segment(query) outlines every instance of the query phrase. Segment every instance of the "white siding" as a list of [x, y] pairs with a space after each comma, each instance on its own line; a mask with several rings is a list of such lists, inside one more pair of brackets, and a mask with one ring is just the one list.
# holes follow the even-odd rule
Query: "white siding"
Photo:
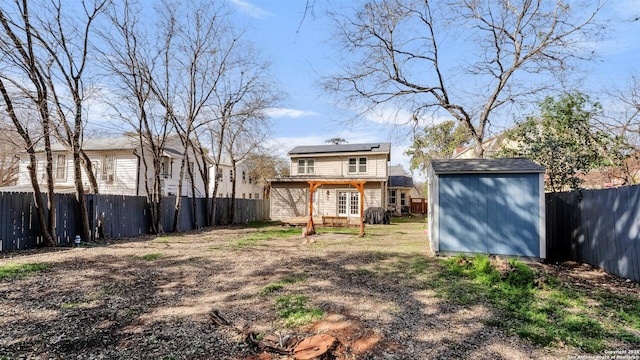
[[308, 184], [304, 183], [274, 183], [272, 185], [270, 197], [270, 216], [272, 220], [283, 220], [295, 217], [303, 216], [308, 214]]
[[[309, 194], [308, 196], [309, 184], [302, 182], [296, 183], [272, 183], [270, 200], [271, 202], [271, 220], [284, 220], [290, 218], [308, 215], [309, 203]], [[345, 185], [322, 185], [316, 191], [314, 195], [314, 216], [336, 216], [338, 211], [338, 201], [337, 194], [342, 191], [357, 192], [356, 188]], [[364, 210], [370, 207], [382, 207], [384, 188], [384, 182], [373, 182], [365, 184]]]

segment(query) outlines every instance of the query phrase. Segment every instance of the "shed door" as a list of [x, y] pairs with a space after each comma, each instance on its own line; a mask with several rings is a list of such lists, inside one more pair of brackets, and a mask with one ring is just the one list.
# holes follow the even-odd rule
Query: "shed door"
[[439, 250], [540, 257], [540, 194], [538, 174], [470, 174], [468, 175], [441, 175], [438, 180], [439, 192]]

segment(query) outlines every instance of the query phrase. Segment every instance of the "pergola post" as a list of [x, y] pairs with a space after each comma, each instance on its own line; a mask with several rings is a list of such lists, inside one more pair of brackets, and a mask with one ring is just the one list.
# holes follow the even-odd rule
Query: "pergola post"
[[315, 228], [313, 221], [313, 194], [317, 189], [318, 187], [322, 185], [320, 182], [311, 182], [310, 180], [309, 185], [310, 183], [309, 205], [309, 218], [307, 223], [306, 230], [304, 235], [306, 236], [315, 234], [316, 233]]
[[359, 194], [360, 225], [359, 236], [363, 237], [365, 232], [364, 219], [364, 187], [366, 180], [320, 180], [316, 181], [308, 181], [310, 186], [309, 203], [309, 218], [304, 233], [305, 236], [316, 234], [313, 218], [313, 194], [322, 184], [333, 185], [349, 185], [353, 186], [358, 190]]

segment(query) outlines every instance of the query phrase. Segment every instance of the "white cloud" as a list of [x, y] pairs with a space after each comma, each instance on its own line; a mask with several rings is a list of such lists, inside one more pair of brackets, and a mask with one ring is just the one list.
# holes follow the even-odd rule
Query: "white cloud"
[[265, 18], [272, 15], [272, 14], [260, 8], [245, 1], [241, 0], [231, 0], [234, 5], [237, 6], [240, 11], [246, 15], [256, 18], [261, 19]]
[[283, 108], [271, 108], [266, 110], [266, 115], [272, 118], [298, 118], [314, 116], [318, 115], [318, 113], [311, 111]]
[[[411, 112], [398, 108], [384, 107], [380, 107], [364, 113], [364, 119], [378, 124], [405, 127], [406, 126], [414, 126], [413, 116]], [[418, 126], [424, 126], [437, 124], [451, 119], [451, 116], [443, 116], [436, 114], [422, 115], [418, 120]]]

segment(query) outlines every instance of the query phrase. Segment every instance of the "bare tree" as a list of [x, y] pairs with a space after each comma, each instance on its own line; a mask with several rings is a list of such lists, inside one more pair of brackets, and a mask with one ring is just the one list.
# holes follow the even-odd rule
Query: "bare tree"
[[[414, 120], [435, 115], [447, 113], [467, 128], [474, 142], [475, 156], [483, 157], [482, 143], [493, 115], [506, 106], [538, 93], [550, 83], [548, 76], [560, 75], [571, 66], [574, 60], [586, 58], [591, 54], [580, 46], [586, 38], [591, 39], [598, 29], [593, 19], [603, 4], [596, 3], [586, 10], [573, 2], [542, 0], [506, 1], [468, 1], [434, 2], [419, 0], [369, 0], [352, 16], [333, 15], [338, 25], [338, 37], [343, 45], [343, 50], [352, 54], [341, 74], [328, 78], [325, 84], [326, 89], [336, 92], [350, 105], [365, 112], [374, 109], [394, 106], [412, 112]], [[465, 55], [456, 59], [450, 50], [454, 47], [459, 51], [458, 45], [465, 49]]]
[[[241, 159], [236, 155], [230, 154], [229, 150], [241, 145], [236, 140], [244, 137], [243, 132], [249, 128], [249, 124], [260, 123], [265, 128], [258, 128], [255, 134], [256, 138], [261, 139], [261, 135], [268, 129], [268, 123], [263, 111], [274, 105], [282, 96], [271, 82], [268, 69], [268, 64], [260, 60], [258, 54], [247, 44], [238, 44], [238, 38], [234, 51], [229, 53], [225, 60], [224, 67], [220, 67], [216, 91], [212, 94], [207, 111], [207, 122], [202, 123], [203, 127], [208, 130], [211, 140], [211, 160], [217, 172], [226, 156], [230, 161]], [[211, 223], [213, 225], [217, 209], [215, 200], [217, 196], [221, 177], [215, 173], [211, 195]], [[198, 131], [202, 139], [203, 130]]]
[[[29, 157], [28, 169], [34, 194], [34, 199], [45, 246], [55, 246], [55, 236], [56, 230], [54, 184], [53, 179], [53, 163], [51, 151], [51, 113], [49, 103], [48, 83], [45, 70], [41, 61], [42, 55], [40, 50], [35, 43], [32, 27], [32, 18], [27, 0], [15, 1], [13, 7], [8, 10], [0, 6], [0, 22], [3, 30], [0, 36], [3, 70], [0, 74], [0, 92], [4, 101], [6, 114], [11, 120], [24, 145]], [[45, 215], [45, 206], [42, 200], [42, 193], [38, 180], [38, 164], [36, 153], [38, 144], [42, 144], [45, 155], [45, 174], [47, 182], [47, 203], [48, 215]], [[30, 127], [30, 111], [19, 111], [20, 104], [36, 109], [39, 121], [39, 131], [33, 131]], [[29, 81], [25, 81], [22, 77], [26, 77]]]
[[[110, 15], [112, 28], [106, 29], [100, 36], [107, 45], [101, 57], [108, 72], [114, 76], [113, 86], [118, 90], [118, 96], [112, 106], [124, 121], [130, 125], [137, 137], [140, 151], [139, 155], [144, 170], [143, 179], [146, 197], [151, 210], [151, 229], [153, 233], [164, 233], [162, 223], [162, 173], [170, 170], [163, 169], [162, 156], [169, 135], [173, 128], [172, 123], [165, 113], [158, 112], [160, 107], [153, 93], [152, 86], [158, 82], [153, 78], [166, 76], [160, 70], [169, 51], [167, 44], [170, 38], [155, 39], [157, 34], [145, 32], [138, 15], [141, 9], [133, 2], [125, 0], [118, 7], [114, 7]], [[168, 32], [167, 37], [173, 36]]]
[[237, 164], [247, 159], [253, 154], [258, 153], [269, 133], [269, 125], [266, 118], [263, 113], [263, 110], [270, 107], [274, 98], [263, 97], [264, 93], [262, 93], [251, 102], [252, 110], [241, 116], [237, 116], [230, 125], [228, 131], [228, 135], [224, 140], [225, 150], [229, 156], [233, 173], [231, 198], [228, 222], [234, 224], [237, 175]]
[[[91, 167], [91, 163], [86, 156], [82, 156], [82, 140], [84, 128], [86, 124], [86, 115], [83, 110], [83, 104], [85, 100], [85, 89], [86, 73], [91, 43], [91, 30], [96, 20], [105, 10], [109, 4], [110, 0], [82, 0], [80, 4], [82, 10], [80, 14], [71, 13], [71, 6], [64, 8], [61, 2], [53, 0], [49, 2], [47, 7], [41, 9], [37, 27], [30, 27], [31, 32], [46, 56], [42, 61], [46, 62], [46, 74], [45, 79], [50, 92], [50, 99], [56, 111], [65, 141], [71, 148], [74, 170], [74, 180], [81, 221], [81, 238], [90, 240], [91, 236], [84, 186], [82, 179], [82, 170], [83, 166], [87, 169], [86, 175], [93, 180], [94, 192], [98, 188]], [[63, 94], [71, 98], [64, 100]]]
[[[196, 131], [200, 123], [206, 122], [205, 118], [202, 113], [218, 86], [219, 81], [227, 65], [227, 58], [235, 51], [237, 37], [233, 28], [227, 19], [228, 12], [224, 6], [216, 5], [212, 3], [195, 2], [189, 4], [187, 12], [179, 16], [186, 26], [181, 26], [178, 34], [177, 51], [178, 49], [177, 63], [183, 74], [184, 82], [180, 82], [179, 86], [185, 95], [180, 102], [180, 107], [183, 115], [176, 126], [185, 148], [185, 155], [182, 162], [182, 168], [186, 165], [191, 187], [194, 227], [198, 228], [195, 197], [196, 197], [194, 169], [189, 157], [193, 137], [197, 137]], [[209, 164], [205, 157], [201, 157], [202, 162], [197, 162], [201, 170], [201, 174], [206, 189], [208, 180], [207, 171]], [[176, 209], [180, 208], [177, 203]]]

